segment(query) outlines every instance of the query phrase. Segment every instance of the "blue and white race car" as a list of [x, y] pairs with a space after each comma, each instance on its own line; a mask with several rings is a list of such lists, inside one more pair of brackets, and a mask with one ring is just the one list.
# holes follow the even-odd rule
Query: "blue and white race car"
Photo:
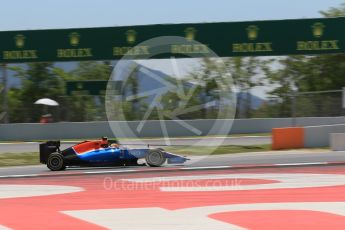
[[153, 167], [157, 167], [161, 166], [165, 163], [172, 164], [181, 164], [189, 160], [188, 158], [171, 153], [159, 148], [154, 149], [148, 148], [128, 148], [120, 145], [115, 141], [111, 141], [104, 137], [101, 140], [85, 141], [79, 143], [64, 150], [60, 151], [60, 141], [49, 141], [40, 144], [40, 162], [47, 165], [50, 170], [55, 171], [64, 170], [68, 166], [85, 166], [89, 167], [106, 166], [133, 166], [144, 165], [138, 163], [138, 159], [145, 159], [147, 165]]

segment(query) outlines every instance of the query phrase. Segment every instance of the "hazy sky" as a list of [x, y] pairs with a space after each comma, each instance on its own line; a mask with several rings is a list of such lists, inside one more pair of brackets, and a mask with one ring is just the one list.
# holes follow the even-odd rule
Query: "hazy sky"
[[318, 12], [343, 3], [345, 0], [134, 0], [130, 1], [118, 0], [14, 0], [1, 0], [0, 13], [0, 30], [42, 29], [47, 28], [96, 27], [107, 26], [170, 23], [204, 22], [231, 21], [262, 20], [273, 19], [298, 18], [311, 18], [320, 16]]

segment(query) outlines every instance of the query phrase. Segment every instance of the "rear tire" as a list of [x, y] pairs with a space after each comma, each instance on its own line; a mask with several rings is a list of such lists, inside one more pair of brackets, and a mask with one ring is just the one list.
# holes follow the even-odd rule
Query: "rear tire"
[[58, 153], [54, 153], [50, 154], [47, 160], [47, 167], [52, 171], [58, 171], [63, 170], [67, 167], [64, 164], [64, 162], [62, 154]]
[[145, 159], [147, 164], [151, 167], [158, 167], [162, 166], [165, 162], [166, 160], [166, 156], [165, 158], [163, 151], [159, 149], [152, 149], [154, 150], [150, 150], [148, 154], [146, 155]]

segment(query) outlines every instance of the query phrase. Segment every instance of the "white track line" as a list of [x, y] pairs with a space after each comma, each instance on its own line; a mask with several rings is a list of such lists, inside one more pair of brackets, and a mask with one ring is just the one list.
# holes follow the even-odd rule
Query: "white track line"
[[39, 174], [27, 174], [25, 175], [8, 175], [0, 176], [0, 178], [9, 178], [24, 177], [34, 177], [43, 176]]
[[232, 168], [232, 166], [209, 166], [207, 167], [193, 167], [185, 168], [181, 168], [181, 170], [190, 170], [205, 169], [212, 169], [227, 168]]
[[0, 145], [11, 145], [26, 144], [38, 144], [41, 142], [1, 142]]
[[278, 164], [274, 164], [274, 166], [292, 166], [307, 165], [324, 165], [329, 163], [327, 162], [312, 162], [308, 163], [292, 163]]
[[96, 171], [84, 172], [81, 174], [95, 174], [110, 173], [117, 173], [130, 172], [134, 172], [138, 171], [139, 172], [138, 170], [111, 170], [107, 171]]

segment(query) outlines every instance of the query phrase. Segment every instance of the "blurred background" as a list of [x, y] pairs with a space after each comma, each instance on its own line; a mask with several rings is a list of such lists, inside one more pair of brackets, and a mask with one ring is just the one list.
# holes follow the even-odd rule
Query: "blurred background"
[[[272, 118], [295, 117], [332, 117], [344, 115], [343, 102], [343, 86], [345, 86], [345, 54], [332, 54], [330, 55], [262, 57], [247, 57], [221, 58], [227, 68], [218, 68], [216, 59], [198, 59], [199, 67], [192, 71], [183, 71], [183, 86], [187, 89], [191, 87], [195, 81], [196, 76], [202, 76], [203, 82], [195, 93], [194, 100], [190, 106], [199, 104], [204, 105], [211, 101], [216, 101], [220, 98], [217, 93], [215, 79], [227, 73], [231, 73], [236, 89], [237, 108], [235, 118]], [[20, 64], [8, 64], [6, 73], [1, 67], [1, 75], [0, 122], [5, 123], [27, 123], [68, 121], [73, 122], [96, 121], [106, 121], [105, 100], [106, 81], [108, 81], [116, 61], [85, 61], [77, 62], [38, 63]], [[150, 60], [145, 62], [133, 61], [136, 68], [143, 68], [154, 73], [167, 81], [174, 81], [174, 77], [164, 60]], [[132, 94], [139, 94], [145, 91], [154, 83], [143, 71], [133, 71], [125, 89]], [[143, 98], [122, 105], [126, 120], [140, 120], [147, 109], [149, 102]], [[211, 105], [207, 105], [192, 113], [178, 117], [182, 119], [200, 119], [217, 118], [217, 112], [221, 104], [217, 102]], [[328, 7], [320, 12], [321, 16], [326, 17], [345, 16], [345, 4], [334, 7]], [[176, 107], [176, 94], [165, 95], [166, 109]], [[49, 98], [59, 104], [53, 106], [34, 103], [43, 98]], [[158, 119], [157, 114], [153, 113], [148, 117], [149, 121]], [[297, 13], [298, 4], [292, 4]], [[184, 65], [188, 65], [189, 60], [183, 60]], [[196, 21], [201, 19], [192, 17], [191, 21]], [[247, 20], [258, 19], [247, 16]], [[220, 20], [216, 17], [210, 17], [214, 20]], [[271, 17], [278, 17], [273, 12]], [[321, 7], [320, 0], [316, 5]], [[7, 90], [2, 86], [7, 84]], [[222, 11], [217, 12], [222, 16]], [[327, 5], [340, 1], [335, 1]]]
[[[344, 111], [342, 102], [343, 94], [342, 88], [345, 84], [345, 54], [334, 54], [333, 55], [272, 57], [268, 58], [253, 57], [222, 58], [227, 67], [223, 73], [231, 73], [236, 87], [237, 107], [236, 118], [264, 118], [344, 116]], [[105, 108], [105, 95], [106, 85], [116, 62], [102, 61], [87, 61], [83, 62], [14, 64], [8, 66], [8, 93], [1, 97], [2, 112], [4, 112], [4, 100], [6, 95], [7, 110], [8, 114], [7, 121], [3, 118], [2, 122], [17, 123], [24, 123], [39, 122], [42, 115], [51, 114], [54, 122], [65, 121], [81, 122], [86, 121], [103, 121], [107, 120]], [[193, 77], [198, 76], [203, 77], [204, 84], [195, 94], [194, 101], [195, 105], [217, 100], [217, 85], [214, 81], [215, 75], [211, 72], [217, 72], [218, 76], [222, 74], [221, 70], [216, 67], [216, 59], [199, 60], [202, 67], [198, 68], [198, 72], [186, 73], [183, 79], [185, 89], [192, 87]], [[155, 80], [146, 75], [146, 71], [132, 72], [125, 88], [128, 93], [139, 94], [149, 90]], [[148, 106], [149, 102], [141, 98], [123, 105], [124, 112], [127, 120], [136, 120], [141, 119]], [[181, 117], [181, 119], [199, 119], [216, 118], [217, 104], [206, 106], [191, 114]], [[134, 65], [147, 69], [163, 79], [173, 81], [174, 77], [162, 70], [152, 69], [148, 63], [145, 67], [139, 63], [134, 63]], [[49, 98], [57, 102], [58, 106], [41, 105], [33, 103], [42, 98]], [[176, 94], [166, 94], [165, 101], [176, 102]], [[158, 119], [154, 112], [148, 119]], [[172, 107], [177, 106], [171, 103]]]

